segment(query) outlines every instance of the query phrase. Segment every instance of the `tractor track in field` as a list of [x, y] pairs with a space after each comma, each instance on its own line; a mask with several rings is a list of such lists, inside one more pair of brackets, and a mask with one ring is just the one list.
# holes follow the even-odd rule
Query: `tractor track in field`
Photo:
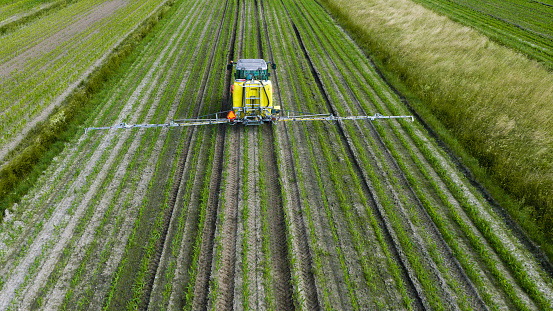
[[[290, 130], [288, 125], [284, 124], [281, 142], [283, 161], [280, 163], [286, 167], [281, 168], [284, 172], [282, 176], [283, 186], [286, 188], [289, 195], [288, 200], [290, 220], [290, 227], [292, 242], [292, 249], [297, 256], [298, 262], [295, 267], [298, 271], [298, 284], [299, 300], [304, 299], [307, 305], [308, 310], [317, 310], [321, 309], [321, 304], [315, 280], [312, 255], [309, 245], [309, 239], [303, 211], [304, 209], [301, 197], [301, 192], [299, 188], [299, 180], [295, 170], [296, 166], [290, 142], [289, 134]], [[289, 172], [289, 177], [286, 172]]]
[[281, 165], [279, 169], [282, 185], [286, 189], [287, 195], [287, 206], [282, 207], [288, 209], [289, 230], [287, 238], [291, 240], [291, 249], [294, 255], [288, 255], [297, 259], [296, 263], [291, 263], [291, 267], [295, 268], [298, 288], [295, 289], [298, 294], [297, 306], [303, 305], [302, 300], [304, 301], [308, 310], [321, 310], [321, 304], [315, 280], [313, 262], [307, 229], [307, 225], [305, 222], [304, 209], [301, 197], [301, 191], [299, 188], [299, 179], [296, 172], [296, 165], [290, 141], [290, 127], [285, 123], [277, 135], [280, 135], [279, 144], [282, 158]]
[[205, 225], [202, 234], [202, 240], [200, 253], [198, 261], [198, 272], [194, 288], [194, 295], [192, 309], [197, 310], [205, 310], [207, 306], [209, 287], [213, 262], [213, 252], [216, 223], [219, 202], [219, 198], [223, 166], [224, 147], [226, 132], [224, 125], [219, 125], [215, 146], [215, 155], [213, 159], [213, 165], [211, 179], [209, 188], [210, 190], [206, 208]]
[[[290, 263], [288, 259], [288, 250], [286, 246], [286, 224], [284, 218], [284, 204], [283, 204], [279, 170], [277, 160], [278, 155], [274, 147], [275, 136], [272, 124], [262, 126], [261, 133], [265, 142], [261, 151], [262, 159], [265, 159], [266, 181], [267, 196], [269, 201], [267, 210], [270, 230], [270, 251], [272, 258], [272, 268], [275, 275], [273, 281], [273, 287], [275, 294], [276, 306], [278, 310], [292, 310], [294, 306], [292, 298]], [[268, 34], [268, 29], [263, 4], [263, 0], [254, 0], [254, 5], [256, 12], [256, 17], [258, 40], [258, 46], [259, 56], [264, 59], [266, 55], [271, 62], [273, 59], [272, 50]], [[262, 35], [261, 35], [262, 30], [265, 34], [265, 38], [267, 46], [267, 55], [263, 53]], [[276, 87], [276, 73], [273, 78]]]
[[[153, 285], [149, 282], [145, 287], [145, 294], [141, 303], [141, 308], [146, 309], [152, 309], [152, 304], [155, 304], [156, 293], [159, 297], [159, 293], [156, 288], [158, 279], [164, 279], [160, 275], [166, 267], [163, 266], [170, 248], [168, 241], [173, 237], [177, 220], [182, 212], [178, 207], [183, 205], [182, 199], [186, 188], [186, 178], [182, 177], [191, 174], [190, 167], [194, 157], [191, 147], [194, 143], [194, 137], [203, 135], [194, 128], [189, 131], [186, 139], [184, 141], [184, 145], [181, 156], [178, 160], [177, 167], [174, 179], [179, 182], [173, 184], [167, 201], [168, 209], [164, 215], [162, 231], [162, 236], [164, 239], [157, 244], [155, 253], [156, 259], [150, 266], [148, 272], [150, 276], [149, 281], [153, 280]], [[185, 83], [181, 83], [178, 87], [178, 98], [182, 98], [184, 91]], [[197, 58], [200, 48], [198, 48], [188, 60]], [[199, 9], [194, 16], [189, 17], [190, 20], [195, 20], [200, 13]], [[197, 115], [201, 108], [195, 105], [196, 109], [192, 112]], [[184, 50], [179, 53], [178, 59], [182, 57]], [[185, 36], [186, 31], [182, 31], [180, 36]], [[188, 74], [182, 81], [186, 81], [189, 76]], [[198, 21], [195, 21], [194, 27], [198, 25]], [[178, 67], [185, 66], [181, 62]], [[201, 36], [205, 36], [205, 29]], [[198, 7], [198, 4], [193, 5]], [[194, 215], [194, 212], [189, 213]]]
[[[199, 218], [201, 213], [199, 204], [189, 204], [188, 208], [183, 211], [184, 215], [182, 216], [185, 220], [182, 237], [180, 245], [180, 251], [176, 259], [178, 265], [177, 270], [181, 271], [173, 278], [172, 291], [168, 303], [167, 309], [177, 309], [182, 310], [186, 304], [185, 297], [181, 294], [185, 292], [189, 281], [189, 270], [191, 265], [193, 254], [193, 244], [189, 242], [194, 240], [198, 233]], [[190, 194], [189, 202], [196, 202], [201, 191], [203, 174], [197, 171], [198, 167], [194, 167], [195, 163], [191, 161], [185, 170], [188, 174], [195, 175], [193, 178], [194, 182], [194, 186]], [[183, 196], [179, 195], [177, 201], [177, 206], [183, 206], [186, 200]], [[209, 139], [209, 132], [204, 132], [204, 139]], [[182, 183], [184, 189], [187, 180], [183, 179]], [[156, 306], [149, 305], [149, 309], [155, 309]], [[193, 157], [193, 150], [190, 150], [191, 157]], [[170, 252], [166, 248], [165, 252]], [[201, 150], [202, 154], [204, 150]]]
[[[386, 240], [390, 246], [396, 260], [400, 264], [404, 277], [408, 284], [409, 289], [415, 300], [415, 308], [420, 309], [432, 310], [424, 293], [422, 286], [416, 277], [415, 273], [402, 249], [399, 241], [385, 212], [367, 175], [357, 157], [354, 147], [341, 122], [337, 122], [337, 126], [339, 134], [359, 176], [367, 193], [369, 193], [373, 208], [380, 226], [386, 236]], [[293, 21], [287, 8], [282, 2], [304, 56], [308, 63], [313, 77], [321, 94], [324, 98], [325, 104], [332, 114], [337, 115], [335, 109], [331, 103], [329, 96], [313, 63], [308, 53], [297, 27]]]
[[[179, 192], [183, 190], [181, 187], [183, 175], [188, 162], [191, 158], [190, 151], [190, 145], [193, 140], [193, 136], [197, 134], [197, 130], [193, 128], [189, 133], [186, 140], [184, 140], [184, 146], [182, 154], [178, 161], [175, 179], [170, 192], [167, 205], [168, 207], [164, 214], [163, 221], [163, 225], [161, 231], [161, 237], [156, 245], [154, 255], [154, 259], [148, 268], [148, 275], [150, 276], [147, 281], [144, 288], [144, 294], [139, 308], [144, 310], [148, 309], [151, 294], [155, 279], [163, 252], [166, 246], [166, 238], [176, 213], [174, 211], [177, 204]], [[194, 113], [197, 114], [201, 108], [200, 105], [195, 105]]]
[[[161, 233], [155, 248], [154, 258], [150, 263], [148, 270], [149, 277], [145, 285], [141, 302], [139, 309], [144, 310], [148, 309], [151, 295], [158, 269], [164, 249], [168, 247], [167, 240], [167, 235], [171, 222], [174, 217], [174, 213], [178, 195], [181, 190], [182, 180], [186, 163], [188, 159], [190, 144], [194, 135], [197, 135], [198, 127], [193, 127], [185, 141], [186, 145], [177, 166], [177, 174], [170, 193], [167, 210], [165, 211]], [[215, 223], [222, 170], [222, 161], [224, 150], [225, 131], [223, 125], [219, 125], [215, 147], [215, 151], [212, 180], [210, 186], [210, 193], [206, 216], [206, 224], [203, 235], [207, 234], [211, 236], [206, 242], [213, 244], [213, 234]], [[220, 36], [227, 10], [229, 6], [229, 1], [225, 1], [225, 8], [215, 36], [214, 43], [210, 52], [211, 56], [206, 67], [211, 69], [217, 45], [220, 44]], [[210, 71], [206, 71], [199, 89], [194, 111], [192, 115], [197, 115], [203, 106], [207, 81], [209, 81]], [[205, 272], [198, 275], [198, 279], [204, 281]], [[203, 253], [206, 240], [205, 238], [201, 248]], [[207, 281], [205, 281], [205, 291], [207, 294]]]
[[[284, 142], [289, 146], [284, 146], [284, 165], [291, 165], [290, 171], [294, 182], [288, 189], [293, 198], [289, 205], [295, 210], [291, 211], [294, 231], [297, 235], [295, 240], [296, 244], [294, 250], [298, 251], [302, 286], [301, 291], [309, 309], [314, 310], [320, 309], [319, 299], [313, 271], [313, 263], [308, 240], [306, 225], [301, 212], [303, 209], [295, 171], [294, 158], [289, 144], [290, 140], [288, 126], [284, 124]], [[291, 238], [287, 234], [286, 224], [284, 211], [285, 207], [282, 196], [282, 192], [276, 192], [274, 187], [270, 187], [271, 195], [279, 199], [275, 206], [270, 207], [271, 216], [273, 220], [271, 224], [272, 238], [271, 244], [273, 248], [272, 253], [277, 256], [275, 288], [277, 299], [277, 307], [281, 310], [291, 309], [301, 303], [292, 301], [292, 278], [290, 258], [286, 241]], [[268, 56], [271, 61], [274, 59], [263, 0], [259, 0], [259, 10], [262, 16], [261, 23], [258, 17], [259, 50], [263, 58], [261, 28], [265, 34]], [[271, 184], [286, 187], [280, 181], [285, 182], [286, 178], [280, 174], [284, 168], [279, 168], [277, 162], [278, 154], [272, 142], [270, 148], [271, 160], [268, 162]], [[264, 135], [269, 139], [266, 141], [275, 142], [277, 138], [273, 128], [264, 129]], [[278, 77], [275, 71], [272, 78], [275, 89], [279, 89], [278, 84]], [[274, 100], [280, 103], [281, 108], [284, 108], [280, 93], [276, 92]], [[254, 0], [257, 8], [258, 0]]]
[[[209, 195], [207, 203], [204, 229], [202, 233], [202, 240], [198, 262], [198, 272], [194, 286], [193, 294], [192, 309], [197, 310], [201, 309], [205, 310], [207, 307], [209, 288], [213, 264], [214, 244], [214, 240], [220, 201], [221, 180], [222, 181], [226, 131], [226, 126], [222, 124], [217, 127], [218, 132], [216, 137], [212, 170]], [[229, 11], [229, 0], [227, 0], [217, 32], [214, 38], [214, 44], [210, 55], [214, 55], [217, 45], [221, 43], [220, 37], [226, 15]], [[230, 89], [230, 84], [231, 74], [227, 71], [225, 75], [225, 95], [221, 105], [220, 110], [225, 110], [228, 100]], [[234, 27], [230, 46], [234, 49], [236, 38], [236, 27]], [[205, 88], [206, 79], [204, 79], [202, 87], [202, 93]], [[211, 57], [207, 68], [211, 67], [213, 57]], [[234, 56], [231, 52], [227, 61]], [[237, 5], [235, 10], [240, 10]]]
[[196, 131], [192, 130], [185, 141], [185, 145], [181, 157], [178, 161], [177, 168], [177, 172], [175, 177], [175, 181], [172, 186], [168, 202], [168, 207], [164, 214], [161, 235], [155, 248], [154, 259], [150, 264], [148, 271], [149, 278], [144, 288], [144, 294], [139, 309], [144, 310], [148, 309], [151, 294], [157, 272], [164, 249], [168, 247], [166, 241], [167, 234], [175, 214], [174, 212], [179, 192], [182, 191], [181, 185], [185, 167], [187, 162], [189, 161], [189, 154], [190, 142], [192, 141], [192, 137]]
[[[224, 207], [224, 224], [221, 231], [223, 248], [221, 256], [222, 264], [220, 268], [217, 272], [218, 276], [219, 292], [216, 301], [212, 302], [216, 310], [230, 310], [234, 304], [235, 272], [236, 254], [238, 219], [239, 199], [238, 194], [241, 177], [236, 168], [241, 165], [241, 157], [240, 153], [243, 149], [243, 137], [244, 131], [240, 128], [233, 127], [230, 131], [228, 141], [230, 146], [234, 146], [229, 151], [229, 158], [226, 159], [227, 163], [227, 170], [228, 174], [225, 178], [226, 186], [223, 194], [225, 198]], [[212, 270], [217, 268], [214, 264]]]
[[283, 210], [284, 206], [282, 201], [280, 179], [275, 151], [273, 142], [275, 138], [273, 130], [271, 126], [262, 126], [261, 133], [265, 140], [270, 143], [266, 144], [261, 152], [261, 157], [266, 160], [265, 164], [266, 172], [266, 186], [269, 201], [267, 210], [268, 214], [269, 226], [271, 234], [269, 235], [270, 243], [270, 250], [272, 258], [272, 267], [274, 275], [273, 284], [277, 310], [292, 310], [294, 306], [292, 300], [292, 296], [290, 267], [288, 257], [288, 251], [286, 247], [286, 227]]
[[[244, 127], [233, 128], [227, 135], [228, 146], [239, 146], [229, 150], [229, 158], [224, 166], [227, 173], [224, 179], [225, 184], [224, 195], [224, 209], [217, 211], [224, 214], [224, 221], [219, 233], [222, 239], [221, 267], [215, 268], [215, 259], [211, 260], [211, 281], [217, 282], [217, 298], [208, 297], [207, 307], [213, 306], [217, 309], [230, 309], [238, 304], [235, 288], [238, 282], [236, 271], [238, 220], [238, 210], [240, 202], [238, 195], [238, 186], [242, 183], [240, 175], [234, 168], [241, 166], [240, 152], [244, 151], [242, 142], [245, 131]], [[250, 159], [262, 159], [265, 175], [263, 181], [268, 200], [266, 214], [262, 211], [251, 219], [261, 224], [260, 218], [264, 218], [268, 220], [270, 234], [262, 239], [268, 239], [270, 258], [269, 262], [272, 275], [272, 284], [266, 284], [272, 288], [264, 290], [274, 293], [275, 308], [279, 310], [292, 310], [294, 306], [292, 299], [291, 279], [286, 244], [286, 232], [281, 194], [282, 189], [279, 181], [277, 161], [277, 155], [272, 143], [260, 145], [254, 142], [250, 147], [255, 156]], [[264, 58], [258, 3], [254, 2], [257, 39], [258, 57]], [[272, 127], [265, 125], [260, 127], [253, 137], [261, 135], [263, 141], [272, 142], [274, 138]], [[235, 51], [237, 26], [238, 19], [235, 19], [234, 32], [231, 42], [229, 61], [233, 60]], [[263, 262], [257, 253], [251, 253], [256, 257], [247, 259], [256, 266], [261, 267]], [[244, 37], [244, 27], [240, 33], [239, 47], [235, 52], [241, 56]], [[260, 225], [253, 232], [259, 239], [263, 236]], [[228, 75], [226, 81], [225, 94], [230, 87], [232, 75]], [[259, 307], [265, 304], [261, 297], [255, 300]], [[255, 277], [257, 286], [262, 286], [261, 279]], [[213, 254], [217, 254], [217, 248], [213, 246]], [[224, 103], [229, 102], [229, 98], [226, 94]], [[253, 164], [256, 169], [260, 166]], [[221, 110], [227, 110], [225, 106]], [[236, 6], [241, 9], [240, 5]]]
[[[154, 277], [157, 279], [157, 274], [161, 269], [159, 266], [164, 255], [165, 249], [160, 249], [160, 245], [167, 244], [161, 240], [155, 245], [152, 257], [156, 259], [151, 261], [148, 267], [146, 280], [144, 287], [142, 299], [138, 306], [140, 309], [148, 307], [149, 299], [152, 290], [155, 290], [155, 279], [153, 285], [150, 283]], [[167, 209], [163, 216], [163, 224], [160, 229], [165, 238], [167, 234], [171, 234], [172, 220], [180, 213], [174, 211], [173, 208], [179, 204], [179, 195], [175, 196], [175, 185], [174, 183], [170, 193], [168, 191], [167, 204]], [[184, 142], [182, 158], [177, 159], [177, 166], [175, 170], [175, 179], [179, 179], [179, 174], [182, 174], [183, 164], [185, 172], [190, 165], [188, 161], [194, 157], [190, 153], [190, 145], [195, 135], [200, 136], [195, 129], [191, 129], [189, 134]], [[196, 58], [198, 53], [201, 53], [201, 46], [186, 60], [189, 61]], [[179, 97], [182, 96], [182, 92], [184, 91], [184, 85], [179, 86]], [[98, 297], [97, 294], [95, 298], [97, 306], [104, 297]], [[199, 13], [200, 15], [202, 11], [196, 11], [195, 15], [188, 19], [195, 19]], [[201, 108], [196, 105], [193, 113], [197, 113]], [[206, 28], [202, 27], [199, 29], [204, 28], [201, 36], [205, 35]], [[176, 199], [177, 203], [172, 204]], [[170, 214], [167, 210], [171, 209]], [[184, 33], [178, 36], [184, 36]], [[196, 22], [193, 27], [197, 26]], [[185, 75], [185, 80], [188, 75]], [[169, 229], [166, 228], [168, 224]], [[181, 56], [179, 53], [179, 59]], [[178, 103], [172, 103], [178, 105]]]
[[[235, 276], [236, 250], [238, 230], [238, 211], [240, 202], [239, 195], [239, 186], [241, 183], [241, 176], [238, 169], [241, 164], [241, 155], [240, 153], [243, 149], [243, 128], [232, 127], [229, 133], [229, 137], [226, 142], [222, 147], [221, 161], [226, 161], [226, 172], [228, 172], [224, 179], [225, 185], [224, 193], [220, 193], [226, 198], [224, 202], [217, 202], [217, 204], [224, 204], [224, 225], [222, 229], [222, 264], [220, 268], [216, 273], [218, 277], [219, 290], [218, 297], [215, 297], [216, 301], [211, 301], [216, 310], [230, 310], [234, 304], [234, 296], [236, 279]], [[238, 23], [238, 19], [241, 8], [239, 0], [234, 11], [234, 20], [227, 63], [234, 59], [237, 37]], [[229, 105], [231, 96], [230, 91], [230, 87], [232, 83], [232, 71], [227, 70], [225, 74], [225, 82], [223, 88], [224, 92], [220, 110], [224, 111], [232, 109]], [[229, 148], [229, 158], [224, 160], [222, 156], [225, 148]], [[224, 168], [223, 163], [219, 163], [220, 167], [220, 175], [222, 175]], [[243, 37], [243, 32], [239, 40], [240, 50]], [[217, 267], [214, 264], [211, 268], [211, 275]], [[224, 125], [220, 125], [220, 129], [225, 132]], [[213, 254], [217, 251], [217, 247], [213, 247]], [[223, 177], [219, 175], [220, 182], [223, 181]], [[218, 189], [220, 192], [220, 184]]]

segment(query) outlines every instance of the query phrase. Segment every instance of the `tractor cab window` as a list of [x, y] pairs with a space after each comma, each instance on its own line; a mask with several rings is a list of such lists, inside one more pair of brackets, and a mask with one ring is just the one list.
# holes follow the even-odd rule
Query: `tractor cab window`
[[236, 70], [235, 77], [237, 79], [246, 79], [267, 80], [268, 78], [268, 70]]
[[[269, 67], [266, 61], [262, 59], [240, 59], [236, 64], [235, 68], [236, 70], [235, 75], [235, 79], [243, 79], [250, 80], [248, 79], [263, 80], [268, 80], [270, 75], [269, 71]], [[233, 68], [231, 63], [231, 65], [229, 69]]]

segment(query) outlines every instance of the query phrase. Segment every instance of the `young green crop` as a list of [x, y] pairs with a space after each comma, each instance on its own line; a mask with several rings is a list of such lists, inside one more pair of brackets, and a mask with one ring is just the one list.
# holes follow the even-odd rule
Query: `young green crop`
[[[123, 188], [129, 180], [131, 176], [130, 172], [136, 172], [136, 170], [131, 168], [139, 163], [141, 168], [145, 167], [146, 161], [139, 162], [135, 161], [143, 154], [137, 151], [133, 156], [133, 160], [130, 161], [131, 169], [127, 170], [109, 205], [109, 206], [104, 215], [99, 226], [95, 230], [94, 235], [94, 239], [88, 247], [79, 267], [71, 279], [70, 287], [65, 296], [63, 305], [66, 306], [72, 297], [74, 289], [82, 277], [82, 275], [88, 263], [88, 259], [99, 247], [98, 242], [98, 238], [102, 236], [105, 224], [108, 224], [112, 216], [112, 212], [115, 206], [123, 205], [123, 208], [127, 206], [130, 198], [130, 193], [128, 193], [124, 201], [125, 202], [120, 202], [123, 198], [120, 197]], [[45, 294], [47, 292], [49, 287], [55, 284], [48, 282], [41, 291]], [[102, 197], [107, 186], [107, 185], [103, 187], [104, 190], [98, 193], [97, 197]], [[151, 145], [146, 153], [147, 155], [152, 153], [153, 148]], [[139, 183], [135, 182], [131, 189], [135, 190]], [[58, 280], [50, 278], [53, 282]], [[58, 264], [62, 264], [62, 262], [58, 262]], [[60, 269], [64, 265], [60, 265]], [[141, 141], [144, 141], [144, 136]], [[115, 165], [116, 168], [119, 165]]]
[[[291, 238], [289, 249], [289, 254], [291, 254], [292, 270], [292, 282], [297, 285], [294, 289], [294, 294], [299, 305], [299, 307], [304, 309], [308, 308], [302, 287], [305, 281], [301, 274], [306, 272], [300, 270], [297, 265], [301, 262], [293, 255], [296, 253], [294, 240], [298, 237], [294, 237], [299, 233], [291, 231], [289, 235]], [[306, 234], [309, 241], [308, 246], [313, 247], [317, 245], [313, 222], [310, 216], [310, 210], [306, 198], [304, 187], [300, 187], [299, 191], [301, 208], [305, 212], [305, 217], [296, 215], [299, 211], [295, 210], [297, 207], [291, 210], [285, 209], [285, 217], [288, 219], [287, 224], [290, 228], [298, 217], [307, 219]], [[273, 7], [278, 8], [273, 11], [275, 23], [280, 26], [274, 27], [275, 35], [269, 38], [274, 39], [271, 44], [274, 49], [275, 57], [286, 54], [278, 48], [285, 45], [285, 37], [288, 43], [292, 41], [289, 33], [285, 32], [281, 32], [281, 27], [280, 21], [286, 19], [280, 2], [275, 1]], [[324, 301], [328, 307], [330, 306], [328, 290], [324, 276], [322, 262], [318, 255], [318, 251], [314, 249], [316, 251], [312, 252], [315, 274], [321, 285]], [[298, 147], [293, 136], [289, 136], [290, 144], [295, 165], [299, 164]], [[285, 64], [279, 68], [286, 68], [285, 72], [292, 72], [290, 63], [294, 64], [294, 68], [299, 68], [296, 58], [292, 58], [292, 62], [280, 62]], [[293, 94], [292, 99], [299, 100], [298, 92], [294, 83], [291, 87]], [[298, 170], [295, 174], [302, 185], [304, 184], [302, 172]], [[296, 228], [296, 230], [302, 230], [302, 228]], [[295, 223], [294, 227], [300, 225]], [[301, 222], [305, 222], [302, 218]]]
[[[349, 76], [346, 76], [345, 79], [348, 80], [349, 80]], [[389, 98], [386, 96], [382, 96], [382, 98]], [[356, 93], [357, 89], [356, 90], [355, 88], [354, 93]], [[375, 100], [374, 100], [374, 102], [379, 102]], [[396, 114], [399, 112], [395, 111]], [[364, 84], [360, 84], [363, 86], [364, 86]], [[347, 54], [350, 55], [352, 54]], [[332, 58], [335, 59], [337, 58]], [[344, 67], [339, 67], [342, 68]], [[366, 111], [368, 111], [367, 109]], [[400, 111], [399, 113], [401, 113]], [[354, 75], [355, 77], [355, 74]]]
[[[245, 310], [253, 309], [250, 304], [250, 266], [249, 259], [250, 249], [249, 245], [252, 234], [250, 231], [249, 221], [250, 217], [249, 202], [250, 195], [249, 190], [249, 173], [250, 157], [246, 155], [243, 159], [243, 185], [242, 183], [243, 194], [242, 198], [243, 204], [243, 213], [242, 211], [244, 233], [243, 236], [242, 250], [243, 254], [242, 258], [243, 282], [242, 290], [243, 300], [243, 306]], [[245, 151], [249, 150], [248, 128], [244, 128], [244, 134], [246, 137], [244, 140], [244, 149]]]
[[[62, 42], [45, 56], [32, 58], [22, 70], [11, 73], [5, 72], [7, 78], [2, 81], [3, 100], [0, 104], [8, 120], [17, 121], [9, 116], [13, 114], [18, 115], [22, 113], [32, 120], [66, 90], [90, 66], [110, 50], [120, 39], [137, 25], [137, 21], [142, 21], [160, 5], [152, 2], [148, 5], [136, 4], [127, 6], [113, 14], [102, 23], [103, 31], [98, 31], [98, 25], [86, 29], [82, 32], [76, 34], [76, 40], [70, 40]], [[3, 37], [3, 48], [0, 53], [6, 61], [12, 60], [15, 54], [10, 51], [19, 51], [24, 46], [32, 47], [41, 38], [50, 36], [63, 29], [63, 23], [54, 23], [42, 21]], [[81, 1], [62, 10], [45, 19], [54, 18], [59, 21], [76, 19], [81, 13], [91, 9], [99, 4], [98, 0]], [[5, 145], [7, 140], [26, 126], [26, 118], [19, 119], [25, 122], [10, 123], [4, 122], [4, 136], [0, 138], [0, 145]], [[82, 45], [82, 49], [75, 49], [71, 45], [77, 42]], [[51, 65], [46, 69], [39, 69], [46, 64]], [[74, 53], [64, 53], [68, 50], [74, 50]], [[9, 64], [8, 69], [14, 66]], [[119, 35], [111, 32], [116, 31]]]
[[[317, 46], [316, 43], [315, 46]], [[301, 23], [301, 22], [300, 21], [300, 23]]]
[[[134, 292], [134, 299], [135, 303], [138, 303], [138, 298], [142, 295], [144, 283], [140, 278], [136, 281], [136, 286]], [[215, 87], [215, 82], [214, 84], [213, 82], [208, 85], [206, 93], [209, 97], [212, 92], [212, 90], [219, 90], [219, 88]], [[144, 270], [148, 266], [145, 262], [149, 262], [149, 257], [145, 255], [144, 260], [142, 265], [140, 266], [144, 268]], [[156, 240], [158, 239], [158, 235], [154, 232], [153, 239]], [[222, 46], [220, 45], [219, 44], [217, 50], [220, 51], [222, 50]], [[152, 248], [151, 248], [153, 251], [153, 242], [150, 244]], [[221, 53], [219, 53], [215, 55], [224, 55]], [[138, 276], [140, 277], [141, 273], [140, 270]], [[132, 307], [136, 306], [136, 304], [129, 306]], [[144, 277], [146, 275], [144, 274], [143, 274]], [[204, 109], [206, 108], [208, 107], [204, 107]]]
[[[172, 241], [171, 246], [173, 258], [170, 262], [166, 274], [167, 283], [164, 287], [162, 305], [166, 305], [165, 304], [171, 294], [173, 288], [171, 281], [175, 274], [175, 270], [177, 265], [176, 258], [180, 249], [181, 238], [183, 237], [184, 223], [187, 214], [187, 210], [186, 208], [190, 202], [193, 187], [192, 183], [194, 180], [191, 176], [186, 183], [186, 188], [184, 198], [184, 208], [186, 209], [181, 212], [178, 222], [178, 229], [176, 234]], [[190, 146], [193, 146], [193, 158], [191, 163], [197, 163], [201, 145], [201, 139], [195, 139], [196, 136], [193, 136], [193, 141]], [[183, 54], [188, 56], [186, 61], [182, 63], [183, 69], [190, 65], [190, 61], [194, 59], [191, 55], [195, 54], [189, 49], [195, 46], [189, 43]], [[163, 97], [167, 96], [167, 100], [173, 96], [177, 96], [177, 89], [167, 91]], [[192, 35], [189, 37], [192, 41], [199, 36], [200, 31], [194, 31]], [[189, 93], [192, 87], [191, 84], [187, 84], [183, 92], [184, 94]], [[183, 77], [181, 73], [176, 79], [176, 81], [182, 81]], [[199, 26], [199, 19], [195, 18], [191, 18], [196, 20], [194, 27]], [[189, 109], [187, 117], [191, 117], [192, 109]], [[179, 145], [183, 145], [185, 142], [179, 142]], [[186, 135], [182, 135], [182, 140]]]
[[[126, 261], [126, 255], [124, 258], [124, 261]], [[167, 143], [164, 148], [164, 150], [167, 146]], [[132, 245], [132, 240], [131, 242], [128, 243]], [[151, 182], [149, 188], [151, 189]], [[156, 165], [156, 166], [160, 164], [159, 163], [157, 164]], [[113, 294], [110, 294], [110, 298], [111, 296]], [[108, 300], [108, 305], [109, 303], [109, 298]], [[113, 293], [113, 291], [110, 292]], [[135, 227], [136, 229], [136, 226]]]

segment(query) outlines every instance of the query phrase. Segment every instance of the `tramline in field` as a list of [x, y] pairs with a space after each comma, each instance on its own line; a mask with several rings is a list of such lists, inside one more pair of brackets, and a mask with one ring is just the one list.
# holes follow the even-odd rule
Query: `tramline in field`
[[123, 123], [113, 126], [86, 128], [85, 132], [92, 130], [127, 129], [136, 128], [175, 127], [217, 124], [226, 123], [232, 125], [240, 123], [247, 125], [259, 125], [265, 123], [271, 123], [289, 121], [327, 121], [350, 120], [367, 120], [407, 118], [413, 120], [414, 116], [385, 116], [378, 113], [371, 116], [335, 116], [331, 114], [315, 114], [283, 110], [273, 102], [273, 90], [269, 67], [275, 71], [276, 67], [275, 63], [261, 59], [241, 59], [236, 63], [232, 62], [226, 66], [228, 71], [235, 67], [234, 82], [231, 87], [232, 99], [232, 109], [192, 119], [182, 119], [174, 120], [169, 123], [155, 124], [131, 124]]

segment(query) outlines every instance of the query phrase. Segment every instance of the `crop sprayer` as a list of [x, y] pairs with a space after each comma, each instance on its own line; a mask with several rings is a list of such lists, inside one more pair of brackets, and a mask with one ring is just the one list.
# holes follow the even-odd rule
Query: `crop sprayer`
[[92, 130], [127, 129], [136, 128], [173, 127], [219, 124], [225, 123], [231, 125], [242, 123], [244, 125], [259, 125], [265, 123], [270, 123], [290, 121], [311, 121], [368, 120], [406, 118], [414, 120], [413, 116], [385, 116], [378, 113], [372, 116], [335, 116], [331, 114], [320, 114], [302, 113], [283, 110], [273, 102], [273, 90], [269, 68], [275, 70], [277, 65], [273, 62], [267, 62], [262, 59], [241, 59], [236, 63], [232, 62], [226, 66], [228, 71], [235, 67], [234, 82], [231, 87], [232, 101], [232, 109], [228, 111], [223, 111], [193, 119], [184, 119], [174, 120], [169, 123], [157, 124], [129, 124], [123, 123], [113, 126], [86, 128], [85, 132]]

